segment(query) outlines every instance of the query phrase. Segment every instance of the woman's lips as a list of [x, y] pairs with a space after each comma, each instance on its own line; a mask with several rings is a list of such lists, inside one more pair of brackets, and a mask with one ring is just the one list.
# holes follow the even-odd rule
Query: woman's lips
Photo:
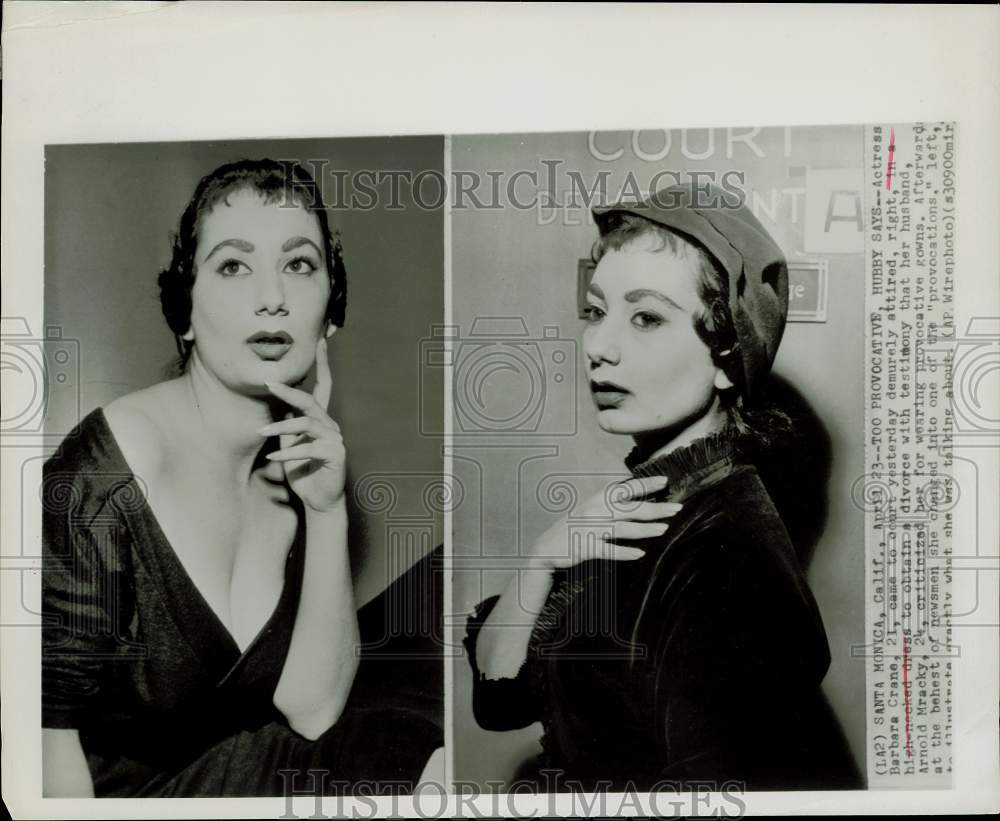
[[599, 408], [607, 408], [616, 407], [621, 404], [628, 395], [628, 391], [621, 387], [613, 383], [601, 382], [591, 382], [590, 385], [595, 402]]
[[275, 332], [261, 331], [248, 338], [246, 342], [258, 357], [265, 360], [279, 360], [290, 350], [294, 343], [293, 337], [282, 331]]

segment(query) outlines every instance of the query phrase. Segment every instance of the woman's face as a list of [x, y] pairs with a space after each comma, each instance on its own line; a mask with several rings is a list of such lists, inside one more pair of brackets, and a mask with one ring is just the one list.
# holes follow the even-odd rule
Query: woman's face
[[582, 340], [592, 395], [598, 410], [598, 423], [608, 432], [638, 436], [671, 429], [682, 430], [705, 415], [712, 406], [716, 388], [730, 385], [723, 372], [714, 365], [709, 349], [694, 331], [693, 318], [703, 307], [696, 289], [696, 278], [691, 261], [676, 258], [669, 249], [649, 251], [647, 239], [641, 237], [619, 250], [607, 251], [597, 266], [587, 295], [588, 317]]
[[318, 218], [303, 208], [269, 204], [252, 189], [233, 191], [202, 218], [195, 258], [196, 274], [192, 292], [191, 331], [195, 344], [194, 357], [228, 387], [243, 392], [266, 393], [265, 380], [293, 384], [304, 379], [315, 360], [317, 340], [325, 330], [325, 319], [330, 287]]

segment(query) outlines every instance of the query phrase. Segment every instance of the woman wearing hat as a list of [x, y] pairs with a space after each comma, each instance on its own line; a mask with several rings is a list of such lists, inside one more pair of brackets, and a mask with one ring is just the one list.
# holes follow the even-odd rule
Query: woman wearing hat
[[360, 622], [379, 615], [356, 611], [348, 554], [344, 445], [338, 424], [326, 412], [333, 387], [326, 342], [345, 321], [346, 271], [317, 184], [301, 165], [262, 158], [225, 164], [201, 179], [181, 219], [170, 266], [159, 277], [162, 309], [181, 350], [180, 374], [90, 412], [44, 466], [43, 504], [42, 659], [43, 791], [49, 797], [278, 796], [296, 792], [343, 792], [357, 784], [390, 781], [399, 789], [411, 789], [439, 738], [432, 695], [418, 697], [399, 666], [370, 668], [369, 655], [359, 659]]
[[789, 298], [784, 255], [749, 209], [729, 191], [687, 185], [665, 189], [640, 204], [597, 209], [596, 269], [588, 291], [583, 350], [598, 423], [604, 431], [631, 437], [635, 445], [625, 461], [632, 477], [588, 502], [591, 513], [604, 516], [611, 500], [613, 525], [593, 542], [568, 548], [567, 521], [557, 522], [534, 546], [526, 566], [502, 594], [485, 600], [469, 620], [466, 646], [474, 674], [473, 710], [483, 729], [506, 730], [543, 722], [542, 752], [533, 773], [545, 789], [655, 789], [658, 783], [739, 782], [747, 789], [860, 787], [852, 759], [819, 688], [831, 661], [822, 619], [783, 523], [752, 462], [791, 421], [763, 401], [763, 388], [783, 332]]

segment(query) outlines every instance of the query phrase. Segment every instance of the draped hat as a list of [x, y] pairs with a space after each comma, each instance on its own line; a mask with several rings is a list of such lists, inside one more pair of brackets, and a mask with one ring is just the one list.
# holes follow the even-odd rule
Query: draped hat
[[674, 185], [660, 190], [639, 203], [622, 203], [592, 208], [593, 214], [602, 237], [613, 227], [612, 214], [624, 212], [636, 215], [671, 229], [695, 241], [711, 254], [728, 276], [729, 293], [728, 304], [734, 324], [746, 398], [753, 398], [767, 377], [783, 334], [788, 308], [788, 274], [784, 254], [744, 201], [742, 192], [723, 189], [713, 184], [703, 182]]

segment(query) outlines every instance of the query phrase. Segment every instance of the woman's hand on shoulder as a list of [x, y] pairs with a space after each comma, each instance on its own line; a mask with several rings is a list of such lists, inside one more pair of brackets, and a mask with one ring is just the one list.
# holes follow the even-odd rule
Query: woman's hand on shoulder
[[615, 484], [591, 497], [574, 511], [573, 529], [580, 530], [579, 522], [592, 522], [594, 527], [574, 535], [571, 531], [571, 524], [565, 517], [551, 527], [534, 545], [529, 560], [532, 567], [549, 571], [571, 567], [587, 559], [628, 560], [640, 559], [646, 552], [637, 543], [662, 536], [669, 527], [665, 521], [681, 510], [680, 503], [648, 501], [646, 497], [664, 490], [669, 482], [664, 476], [632, 478]]
[[269, 424], [257, 430], [262, 436], [280, 436], [280, 449], [267, 454], [267, 458], [282, 463], [288, 484], [308, 508], [316, 512], [330, 512], [342, 501], [344, 493], [346, 453], [339, 425], [326, 413], [332, 389], [332, 378], [327, 357], [326, 338], [321, 338], [317, 344], [316, 359], [316, 384], [312, 394], [278, 383], [267, 383], [273, 395], [303, 414], [295, 417], [290, 413], [286, 419]]

